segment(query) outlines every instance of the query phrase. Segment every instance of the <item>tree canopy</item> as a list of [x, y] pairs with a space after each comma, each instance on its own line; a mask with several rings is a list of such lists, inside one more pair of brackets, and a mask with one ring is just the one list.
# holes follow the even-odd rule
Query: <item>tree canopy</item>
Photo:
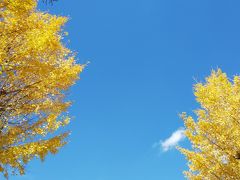
[[240, 167], [240, 139], [239, 141], [240, 133], [240, 76], [234, 76], [233, 80], [228, 79], [227, 75], [220, 70], [211, 72], [213, 73], [207, 78], [205, 83], [199, 83], [194, 86], [194, 89], [197, 102], [200, 104], [201, 108], [195, 110], [196, 116], [196, 120], [191, 116], [187, 116], [186, 113], [181, 114], [187, 128], [185, 133], [192, 145], [192, 150], [188, 150], [180, 147], [181, 152], [185, 155], [189, 162], [189, 171], [185, 172], [185, 175], [190, 179], [196, 180], [205, 179], [240, 179], [240, 175], [239, 171]]
[[74, 54], [62, 44], [62, 39], [65, 35], [62, 29], [68, 18], [53, 15], [36, 10], [37, 0], [2, 0], [0, 3], [0, 172], [4, 173], [5, 177], [8, 177], [9, 172], [24, 174], [24, 165], [28, 163], [32, 158], [37, 157], [43, 159], [49, 153], [55, 153], [66, 143], [65, 138], [69, 133], [66, 132], [56, 135], [55, 131], [69, 123], [69, 118], [65, 113], [71, 102], [65, 100], [65, 92], [79, 78], [79, 74], [82, 70], [83, 66], [76, 64]]

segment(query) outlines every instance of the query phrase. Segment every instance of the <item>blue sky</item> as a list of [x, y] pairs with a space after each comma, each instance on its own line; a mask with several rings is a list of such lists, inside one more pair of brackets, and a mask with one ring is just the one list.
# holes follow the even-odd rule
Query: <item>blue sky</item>
[[[52, 13], [71, 17], [65, 28], [69, 33], [69, 47], [78, 53], [78, 63], [91, 62], [81, 75], [81, 79], [70, 91], [70, 97], [74, 102], [69, 113], [75, 118], [67, 128], [72, 131], [68, 144], [55, 156], [49, 155], [43, 164], [36, 159], [27, 166], [27, 175], [22, 177], [12, 177], [13, 180], [147, 180], [179, 180], [184, 179], [182, 171], [187, 168], [184, 156], [174, 149], [163, 151], [158, 142], [163, 141], [171, 136], [171, 134], [183, 126], [182, 120], [179, 119], [178, 114], [184, 111], [191, 113], [197, 106], [192, 91], [192, 86], [196, 81], [203, 81], [205, 76], [209, 75], [211, 70], [219, 67], [231, 76], [240, 72], [240, 26], [239, 21], [240, 13], [239, 8], [240, 2], [236, 0], [229, 1], [217, 0], [203, 0], [199, 1], [185, 0], [100, 0], [60, 0], [52, 6], [40, 5], [39, 9], [46, 10]], [[185, 140], [179, 143], [183, 146], [188, 147], [189, 143]]]

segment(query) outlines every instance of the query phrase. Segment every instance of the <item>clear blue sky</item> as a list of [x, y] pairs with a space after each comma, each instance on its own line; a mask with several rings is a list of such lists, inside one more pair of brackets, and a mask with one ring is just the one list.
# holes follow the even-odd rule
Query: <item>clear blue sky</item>
[[[182, 170], [187, 169], [185, 158], [175, 149], [165, 152], [152, 147], [154, 143], [167, 138], [176, 130], [183, 125], [177, 114], [183, 111], [191, 112], [197, 105], [192, 94], [192, 84], [195, 83], [194, 78], [201, 81], [209, 74], [212, 68], [220, 67], [231, 76], [240, 72], [240, 2], [236, 0], [227, 1], [219, 0], [201, 0], [197, 1], [189, 0], [76, 0], [60, 0], [51, 7], [41, 4], [40, 8], [59, 15], [66, 15], [71, 17], [66, 29], [69, 33], [69, 47], [73, 50], [78, 52], [78, 63], [91, 62], [81, 75], [81, 79], [70, 91], [71, 97], [74, 101], [69, 113], [75, 117], [68, 129], [72, 129], [72, 134], [69, 139], [69, 143], [55, 156], [50, 155], [44, 163], [35, 160], [27, 166], [27, 175], [23, 177], [12, 177], [13, 180], [147, 180], [183, 180]], [[179, 144], [189, 146], [186, 140]]]

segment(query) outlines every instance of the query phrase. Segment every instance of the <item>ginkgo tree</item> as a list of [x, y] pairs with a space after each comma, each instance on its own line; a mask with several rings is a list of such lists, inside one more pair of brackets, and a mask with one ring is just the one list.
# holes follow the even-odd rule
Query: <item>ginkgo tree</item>
[[62, 39], [65, 35], [62, 29], [68, 18], [53, 15], [43, 12], [37, 11], [37, 0], [1, 0], [0, 3], [0, 170], [7, 178], [10, 172], [24, 174], [25, 166], [34, 156], [43, 160], [48, 153], [56, 153], [66, 142], [67, 132], [56, 135], [56, 131], [61, 127], [69, 123], [69, 118], [65, 113], [71, 102], [65, 100], [65, 92], [79, 78], [79, 74], [82, 70], [83, 66], [75, 63], [75, 58], [73, 53], [63, 45]]
[[186, 115], [186, 113], [182, 114], [186, 129], [185, 133], [192, 145], [192, 150], [188, 150], [183, 148], [179, 148], [181, 152], [185, 155], [188, 161], [189, 169], [185, 174], [188, 179], [199, 180], [206, 179], [213, 180], [217, 179], [226, 180], [236, 180], [240, 179], [240, 76], [236, 76], [232, 79], [229, 79], [225, 73], [224, 73], [219, 69], [216, 71], [212, 71], [211, 75], [206, 78], [206, 82], [196, 84], [194, 88], [196, 99], [201, 107], [195, 111], [196, 115], [194, 121], [194, 117]]

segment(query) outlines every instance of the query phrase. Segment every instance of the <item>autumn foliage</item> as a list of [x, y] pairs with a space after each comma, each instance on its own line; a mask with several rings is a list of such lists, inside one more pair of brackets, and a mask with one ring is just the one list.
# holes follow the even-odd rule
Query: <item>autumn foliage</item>
[[226, 180], [233, 179], [240, 179], [240, 100], [240, 76], [234, 76], [233, 80], [228, 79], [227, 75], [220, 70], [211, 72], [213, 73], [207, 78], [205, 83], [197, 83], [194, 88], [197, 101], [201, 104], [201, 108], [196, 110], [196, 121], [193, 117], [187, 116], [185, 112], [182, 116], [184, 120], [186, 128], [186, 134], [192, 145], [192, 150], [180, 148], [181, 152], [185, 155], [189, 162], [189, 171], [185, 172], [186, 176], [190, 179], [196, 180], [209, 179], [213, 180], [218, 179], [222, 179]]
[[54, 132], [69, 122], [69, 117], [62, 115], [70, 105], [70, 102], [66, 101], [64, 97], [65, 91], [77, 80], [82, 69], [82, 66], [75, 63], [74, 56], [72, 52], [64, 46], [61, 41], [64, 35], [62, 28], [68, 18], [56, 16], [36, 10], [37, 0], [1, 0], [0, 3], [0, 171], [7, 177], [10, 172], [24, 174], [24, 165], [28, 163], [32, 158], [37, 157], [43, 159], [49, 153], [56, 153], [65, 143], [64, 138], [69, 134], [65, 133], [57, 135]]

